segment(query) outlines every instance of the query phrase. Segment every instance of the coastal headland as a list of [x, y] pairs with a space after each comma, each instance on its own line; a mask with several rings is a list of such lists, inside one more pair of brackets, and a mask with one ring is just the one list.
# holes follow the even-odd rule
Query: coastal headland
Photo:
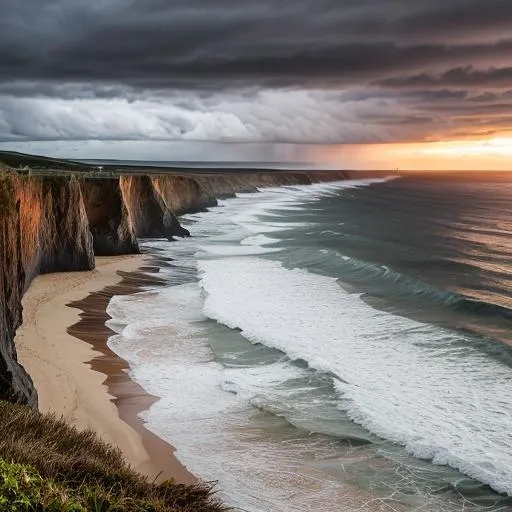
[[131, 466], [152, 480], [170, 478], [184, 484], [194, 484], [196, 480], [173, 456], [173, 448], [147, 430], [137, 415], [156, 401], [128, 377], [128, 364], [111, 352], [106, 343], [111, 332], [105, 325], [107, 304], [113, 295], [137, 292], [142, 286], [156, 282], [158, 275], [151, 276], [151, 262], [140, 253], [138, 238], [162, 238], [171, 240], [192, 235], [179, 223], [179, 215], [200, 211], [217, 204], [219, 198], [231, 197], [241, 192], [255, 192], [261, 187], [304, 184], [363, 177], [347, 171], [300, 171], [248, 169], [211, 170], [141, 167], [110, 165], [101, 167], [0, 151], [0, 399], [55, 414], [80, 429], [91, 428], [105, 441], [120, 448]]

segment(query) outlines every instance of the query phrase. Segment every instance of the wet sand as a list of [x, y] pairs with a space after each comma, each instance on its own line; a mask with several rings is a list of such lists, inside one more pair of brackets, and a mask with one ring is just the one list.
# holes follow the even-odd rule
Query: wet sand
[[23, 299], [24, 321], [16, 336], [17, 357], [31, 376], [39, 395], [39, 407], [42, 412], [53, 412], [80, 428], [92, 428], [106, 441], [119, 447], [133, 467], [153, 480], [173, 477], [179, 483], [193, 483], [197, 479], [174, 457], [174, 448], [147, 430], [137, 415], [151, 406], [157, 399], [147, 393], [128, 376], [128, 364], [108, 348], [106, 339], [114, 333], [104, 324], [109, 318], [105, 310], [112, 295], [136, 293], [142, 286], [157, 283], [158, 278], [143, 273], [145, 262], [143, 256], [97, 257], [97, 269], [91, 272], [62, 273], [39, 276], [35, 279]]

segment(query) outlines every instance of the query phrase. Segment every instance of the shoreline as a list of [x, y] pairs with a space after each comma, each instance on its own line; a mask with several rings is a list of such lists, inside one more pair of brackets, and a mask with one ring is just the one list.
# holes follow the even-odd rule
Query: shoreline
[[107, 340], [114, 333], [104, 324], [109, 317], [105, 310], [112, 296], [139, 292], [142, 286], [160, 282], [159, 278], [142, 273], [156, 268], [147, 264], [145, 255], [101, 257], [96, 258], [97, 267], [94, 271], [47, 274], [36, 277], [23, 298], [24, 317], [15, 339], [18, 359], [32, 378], [39, 397], [39, 411], [55, 413], [80, 429], [91, 428], [105, 441], [120, 448], [128, 462], [151, 481], [172, 478], [178, 483], [193, 484], [198, 480], [177, 459], [172, 446], [146, 429], [138, 414], [151, 406], [158, 398], [150, 395], [128, 376], [129, 364], [108, 348]]

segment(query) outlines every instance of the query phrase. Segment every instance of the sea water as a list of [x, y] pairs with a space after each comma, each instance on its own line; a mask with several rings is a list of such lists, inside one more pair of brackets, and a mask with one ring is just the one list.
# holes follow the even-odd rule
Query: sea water
[[194, 237], [177, 243], [145, 241], [146, 250], [173, 259], [159, 270], [167, 285], [130, 296], [114, 297], [109, 305], [110, 325], [118, 334], [108, 341], [112, 349], [130, 362], [131, 376], [160, 400], [142, 415], [149, 429], [173, 444], [181, 461], [202, 480], [216, 481], [221, 496], [229, 505], [253, 512], [391, 510], [512, 510], [508, 495], [512, 494], [512, 352], [509, 346], [512, 277], [512, 214], [507, 213], [512, 195], [512, 180], [492, 175], [488, 180], [432, 177], [353, 181], [269, 189], [222, 201], [218, 207], [182, 219]]

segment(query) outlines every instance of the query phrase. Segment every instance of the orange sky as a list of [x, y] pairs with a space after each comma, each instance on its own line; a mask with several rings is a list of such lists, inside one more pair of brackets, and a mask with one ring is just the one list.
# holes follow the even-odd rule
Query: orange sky
[[326, 164], [339, 166], [343, 168], [366, 169], [433, 170], [503, 170], [512, 171], [512, 136], [504, 136], [478, 140], [458, 140], [442, 142], [374, 144], [368, 145], [322, 146], [310, 148], [309, 155], [312, 160], [325, 162]]

